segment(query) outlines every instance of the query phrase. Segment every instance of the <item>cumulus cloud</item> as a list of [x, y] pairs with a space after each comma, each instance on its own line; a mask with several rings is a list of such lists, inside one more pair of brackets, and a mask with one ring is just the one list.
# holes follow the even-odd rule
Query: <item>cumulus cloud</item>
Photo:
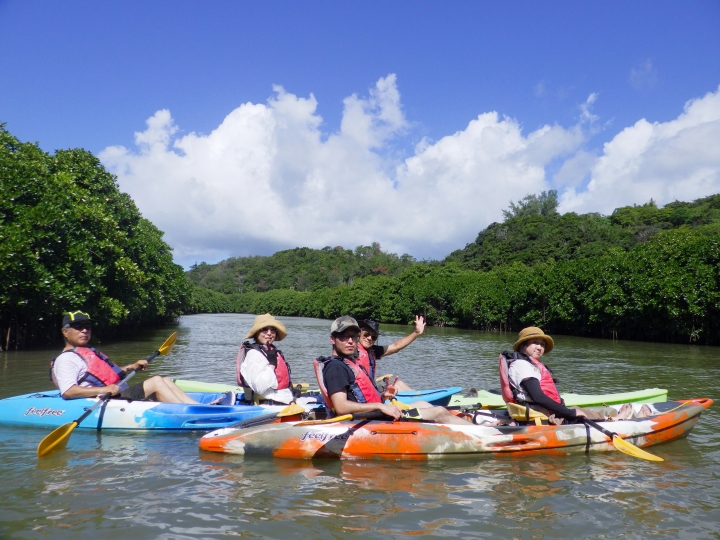
[[[567, 209], [591, 207], [592, 212], [635, 201], [633, 187], [622, 183], [605, 188], [616, 173], [628, 174], [634, 159], [649, 167], [654, 156], [667, 157], [667, 146], [675, 148], [678, 162], [673, 165], [675, 173], [689, 169], [690, 158], [682, 160], [683, 147], [696, 139], [682, 136], [683, 130], [699, 130], [699, 119], [707, 117], [717, 94], [689, 104], [674, 128], [639, 123], [616, 137], [598, 158], [584, 148], [589, 123], [596, 119], [590, 110], [598, 95], [592, 94], [581, 108], [583, 114], [576, 127], [546, 126], [525, 135], [518, 121], [489, 111], [470, 121], [465, 129], [436, 141], [424, 140], [408, 156], [394, 157], [386, 150], [407, 132], [410, 124], [404, 114], [395, 74], [380, 79], [365, 96], [347, 96], [338, 131], [323, 133], [314, 95], [304, 99], [275, 86], [273, 96], [264, 104], [245, 103], [236, 108], [209, 134], [190, 133], [180, 136], [169, 110], [160, 110], [147, 120], [147, 129], [135, 134], [135, 148], [108, 147], [99, 155], [104, 164], [118, 176], [120, 187], [131, 195], [144, 215], [164, 231], [178, 262], [215, 261], [228, 256], [271, 253], [293, 247], [353, 246], [379, 241], [385, 250], [438, 258], [474, 239], [479, 231], [493, 221], [502, 219], [501, 211], [513, 200], [557, 186], [568, 186], [562, 200]], [[714, 184], [700, 173], [702, 159], [694, 167], [696, 175], [686, 181], [693, 194]], [[702, 154], [716, 180], [718, 160], [693, 145], [694, 155]], [[669, 170], [657, 185], [672, 185], [676, 178]], [[552, 182], [545, 169], [563, 162]], [[582, 189], [579, 179], [592, 175], [588, 190]], [[594, 192], [608, 199], [590, 204]], [[645, 192], [640, 202], [661, 196]], [[675, 130], [675, 138], [663, 134]]]
[[682, 113], [674, 120], [662, 123], [651, 123], [643, 119], [624, 129], [605, 145], [601, 156], [593, 163], [586, 189], [568, 188], [561, 197], [560, 211], [595, 212], [608, 213], [618, 206], [647, 203], [651, 198], [661, 205], [676, 200], [687, 201], [720, 192], [720, 147], [717, 143], [720, 138], [720, 88], [715, 92], [687, 102]]

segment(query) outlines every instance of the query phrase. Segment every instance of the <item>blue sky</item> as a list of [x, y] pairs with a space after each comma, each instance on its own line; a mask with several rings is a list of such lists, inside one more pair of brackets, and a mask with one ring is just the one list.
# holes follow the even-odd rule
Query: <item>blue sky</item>
[[[655, 201], [688, 200], [720, 191], [720, 159], [710, 143], [718, 146], [718, 86], [720, 82], [720, 2], [352, 2], [89, 2], [0, 1], [0, 120], [20, 140], [37, 141], [45, 151], [79, 146], [98, 154], [147, 217], [164, 230], [179, 262], [215, 261], [230, 255], [264, 254], [299, 245], [351, 247], [377, 240], [387, 249], [437, 259], [470, 241], [512, 201], [551, 187], [560, 190], [563, 210], [608, 212], [620, 205]], [[173, 202], [173, 211], [157, 209], [164, 200]]]

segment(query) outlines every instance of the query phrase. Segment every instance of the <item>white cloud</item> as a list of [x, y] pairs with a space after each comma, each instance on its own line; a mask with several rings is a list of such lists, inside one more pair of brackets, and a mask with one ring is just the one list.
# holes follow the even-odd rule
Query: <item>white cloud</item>
[[[366, 97], [346, 97], [339, 131], [323, 134], [315, 97], [301, 98], [278, 87], [266, 104], [245, 103], [230, 113], [212, 133], [179, 135], [169, 111], [161, 110], [147, 120], [147, 130], [135, 134], [136, 148], [108, 147], [99, 155], [104, 164], [119, 177], [120, 188], [132, 195], [142, 213], [164, 231], [178, 262], [213, 261], [232, 255], [265, 254], [292, 247], [354, 246], [379, 241], [386, 250], [411, 253], [417, 257], [440, 257], [472, 240], [490, 222], [501, 219], [501, 210], [513, 200], [554, 187], [546, 175], [548, 164], [561, 164], [554, 182], [571, 186], [562, 199], [567, 209], [584, 208], [595, 211], [635, 202], [632, 187], [623, 183], [604, 189], [619, 167], [622, 175], [636, 159], [660, 169], [669, 147], [675, 148], [674, 174], [693, 168], [697, 173], [686, 184], [694, 194], [715, 184], [700, 173], [702, 160], [683, 159], [683, 130], [699, 130], [699, 118], [705, 118], [714, 107], [704, 102], [717, 94], [690, 104], [678, 120], [674, 138], [658, 134], [672, 131], [667, 124], [652, 125], [642, 121], [617, 136], [597, 160], [583, 147], [596, 94], [590, 94], [577, 127], [546, 126], [525, 135], [518, 121], [489, 112], [478, 115], [465, 129], [436, 141], [423, 140], [408, 157], [391, 160], [386, 149], [408, 130], [394, 74], [379, 80]], [[693, 146], [690, 151], [704, 155], [707, 169], [716, 173], [719, 160]], [[592, 170], [589, 191], [578, 191], [577, 177]], [[669, 171], [658, 184], [672, 187], [676, 177]], [[638, 202], [663, 198], [646, 192]]]
[[686, 103], [684, 110], [677, 119], [663, 123], [651, 123], [644, 119], [625, 129], [604, 145], [603, 153], [593, 165], [587, 189], [580, 191], [570, 187], [561, 197], [561, 211], [596, 212], [608, 213], [617, 207], [648, 202], [651, 198], [661, 205], [677, 200], [687, 201], [720, 192], [720, 88], [715, 92]]

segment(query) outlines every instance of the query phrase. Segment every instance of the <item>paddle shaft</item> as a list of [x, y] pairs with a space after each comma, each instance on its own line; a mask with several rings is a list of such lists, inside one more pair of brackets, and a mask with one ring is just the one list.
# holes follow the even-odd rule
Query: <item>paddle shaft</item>
[[[100, 396], [100, 398], [95, 404], [76, 420], [74, 422], [77, 426], [84, 420], [97, 408], [101, 405], [107, 402], [112, 396], [112, 394], [108, 393]], [[135, 375], [138, 369], [134, 369], [128, 373], [122, 382], [126, 383], [130, 379]], [[159, 354], [158, 350], [146, 359], [148, 363], [155, 359]]]
[[580, 417], [583, 422], [600, 431], [607, 436], [612, 440], [615, 437], [619, 437], [619, 435], [601, 426], [594, 421], [586, 417]]
[[[100, 406], [108, 401], [112, 396], [112, 394], [108, 393], [101, 396], [99, 400], [89, 409], [73, 422], [77, 426], [84, 420], [96, 409]], [[123, 380], [125, 383], [135, 375], [138, 370], [139, 369], [135, 369], [129, 372]], [[158, 350], [152, 354], [146, 358], [147, 362], [149, 363], [161, 354]]]

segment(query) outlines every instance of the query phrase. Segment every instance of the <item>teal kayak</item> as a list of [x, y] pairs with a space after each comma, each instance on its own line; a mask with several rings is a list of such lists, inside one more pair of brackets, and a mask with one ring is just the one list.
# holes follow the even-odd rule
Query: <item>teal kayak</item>
[[[409, 404], [413, 402], [422, 400], [437, 406], [448, 406], [454, 395], [461, 391], [462, 387], [446, 387], [424, 390], [415, 390], [398, 392], [397, 397], [398, 401]], [[234, 385], [230, 385], [218, 383], [211, 383], [198, 381], [175, 379], [174, 381], [177, 386], [186, 392], [207, 392], [220, 393], [232, 390], [242, 397], [244, 388]], [[301, 385], [304, 395], [320, 395], [318, 390], [310, 390], [306, 383]]]
[[[586, 394], [566, 393], [561, 395], [567, 407], [584, 407], [630, 403], [651, 403], [667, 401], [668, 393], [667, 389], [653, 388], [636, 391], [606, 394]], [[492, 409], [498, 409], [505, 408], [505, 403], [499, 391], [492, 391], [480, 390], [456, 395], [452, 397], [449, 404], [453, 406], [467, 406], [482, 403], [483, 408]]]

